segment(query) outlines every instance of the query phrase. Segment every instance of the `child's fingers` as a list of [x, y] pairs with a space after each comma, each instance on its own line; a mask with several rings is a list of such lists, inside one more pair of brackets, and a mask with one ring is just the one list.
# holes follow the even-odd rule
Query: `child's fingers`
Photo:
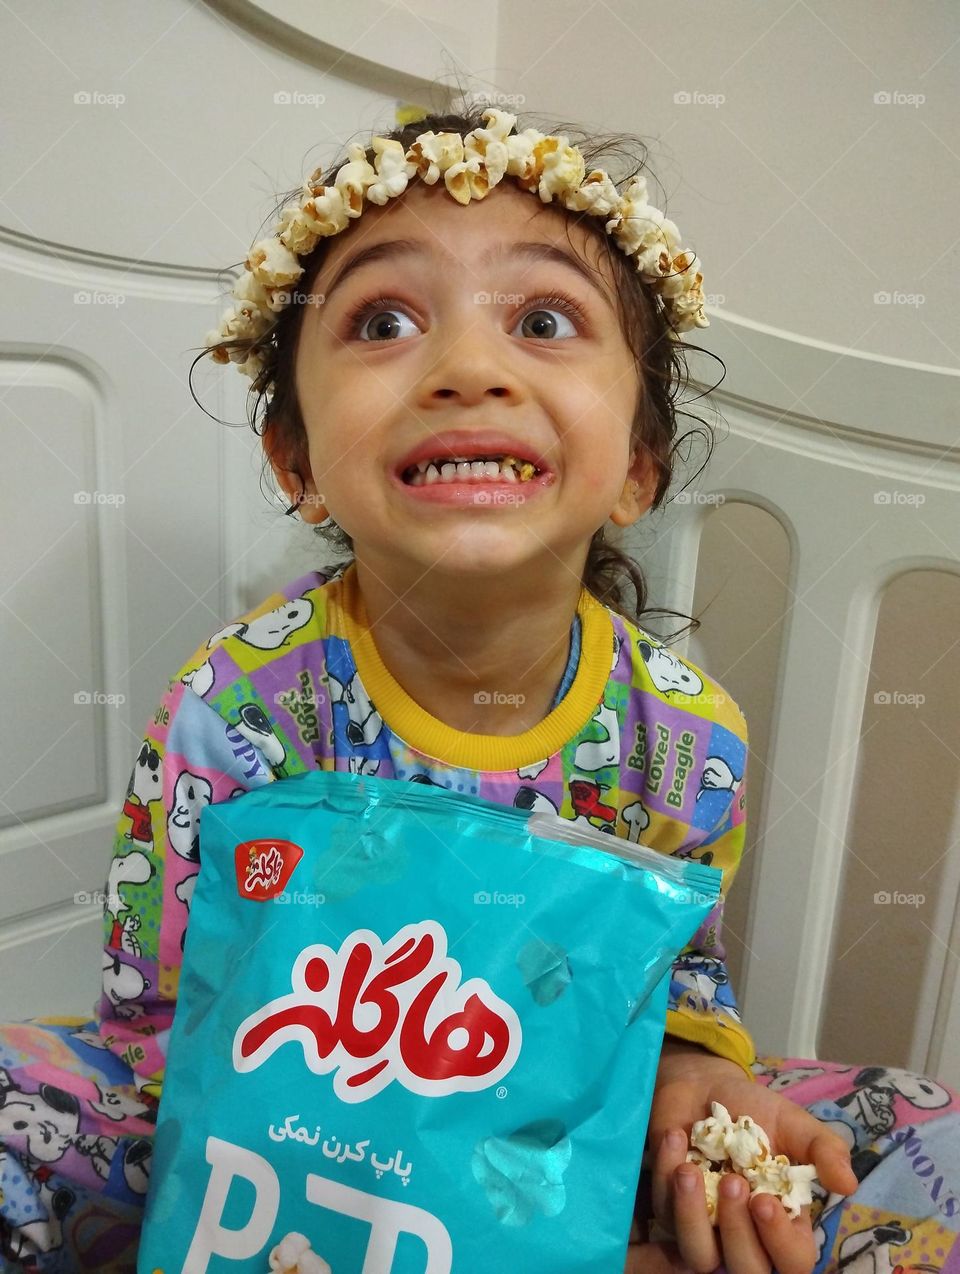
[[850, 1151], [846, 1142], [836, 1133], [823, 1127], [813, 1138], [810, 1144], [810, 1161], [817, 1166], [818, 1181], [829, 1191], [848, 1196], [858, 1188], [859, 1183], [850, 1161]]
[[[706, 1274], [715, 1270], [721, 1259], [716, 1233], [711, 1223], [707, 1209], [704, 1181], [699, 1168], [693, 1164], [683, 1164], [674, 1174], [673, 1219], [679, 1253], [683, 1261], [699, 1274]], [[732, 1266], [740, 1274], [739, 1267]], [[770, 1274], [768, 1269], [761, 1274]]]
[[[758, 1194], [749, 1200], [749, 1223], [755, 1230], [764, 1249], [778, 1274], [811, 1274], [815, 1267], [817, 1258], [816, 1246], [810, 1221], [810, 1207], [804, 1205], [798, 1218], [790, 1218], [779, 1199], [769, 1194]], [[725, 1254], [727, 1239], [723, 1239]]]
[[[679, 1165], [685, 1163], [688, 1146], [686, 1132], [680, 1127], [668, 1129], [664, 1135], [658, 1148], [654, 1162], [651, 1183], [651, 1202], [654, 1215], [663, 1227], [675, 1234], [672, 1197], [674, 1172]], [[672, 1144], [671, 1138], [676, 1138], [676, 1145]]]
[[[740, 1274], [770, 1274], [772, 1263], [754, 1223], [749, 1204], [750, 1190], [748, 1182], [735, 1173], [729, 1173], [721, 1180], [718, 1193], [718, 1229], [724, 1267]], [[779, 1274], [785, 1274], [781, 1267], [777, 1266]]]

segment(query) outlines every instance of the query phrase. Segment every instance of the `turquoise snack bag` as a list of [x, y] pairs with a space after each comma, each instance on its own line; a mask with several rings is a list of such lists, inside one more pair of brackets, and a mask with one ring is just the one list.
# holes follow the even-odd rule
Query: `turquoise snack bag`
[[335, 1274], [465, 1274], [522, 1270], [527, 1274], [622, 1274], [664, 1025], [671, 964], [720, 897], [721, 870], [663, 854], [552, 813], [530, 813], [430, 784], [315, 770], [204, 808], [200, 821], [201, 866], [193, 898], [162, 1094], [138, 1268], [141, 1274], [267, 1273], [269, 1252], [288, 1232], [302, 1233]]

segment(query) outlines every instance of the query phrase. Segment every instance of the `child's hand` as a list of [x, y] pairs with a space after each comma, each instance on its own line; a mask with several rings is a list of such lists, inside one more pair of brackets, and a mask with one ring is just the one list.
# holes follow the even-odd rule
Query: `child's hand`
[[[642, 1268], [709, 1273], [722, 1263], [730, 1274], [769, 1274], [772, 1265], [780, 1274], [810, 1274], [818, 1259], [807, 1205], [791, 1220], [778, 1197], [768, 1194], [750, 1196], [749, 1183], [738, 1174], [731, 1174], [721, 1183], [717, 1228], [710, 1224], [702, 1175], [696, 1165], [685, 1162], [691, 1124], [709, 1115], [712, 1101], [722, 1102], [734, 1119], [747, 1113], [768, 1133], [773, 1154], [784, 1153], [794, 1162], [815, 1164], [820, 1182], [827, 1190], [849, 1196], [858, 1187], [845, 1142], [798, 1105], [747, 1078], [739, 1066], [697, 1047], [667, 1040], [662, 1054], [651, 1111], [649, 1141], [653, 1157], [652, 1204], [657, 1222], [675, 1238], [675, 1243], [647, 1245], [630, 1253], [635, 1258], [650, 1249]], [[667, 1133], [679, 1133], [678, 1145], [668, 1144]], [[681, 1187], [684, 1179], [692, 1183], [688, 1192]]]

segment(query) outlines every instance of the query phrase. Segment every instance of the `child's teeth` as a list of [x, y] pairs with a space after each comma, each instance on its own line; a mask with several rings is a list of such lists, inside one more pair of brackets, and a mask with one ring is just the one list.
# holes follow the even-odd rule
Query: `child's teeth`
[[431, 484], [440, 481], [477, 481], [496, 480], [512, 483], [531, 481], [537, 470], [530, 461], [521, 461], [512, 456], [504, 456], [502, 460], [452, 460], [439, 464], [432, 462], [420, 462], [416, 465], [409, 484], [414, 485]]

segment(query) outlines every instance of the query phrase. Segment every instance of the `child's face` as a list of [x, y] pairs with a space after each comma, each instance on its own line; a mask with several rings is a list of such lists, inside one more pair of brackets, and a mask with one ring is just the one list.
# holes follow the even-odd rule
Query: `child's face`
[[[553, 245], [599, 269], [606, 294], [613, 295], [613, 272], [590, 234], [561, 213], [505, 181], [482, 201], [460, 206], [445, 190], [418, 181], [384, 207], [366, 207], [360, 219], [331, 241], [330, 252], [308, 291], [325, 301], [305, 307], [296, 364], [296, 386], [308, 441], [311, 476], [301, 515], [313, 523], [330, 515], [352, 536], [357, 557], [384, 566], [402, 555], [411, 569], [481, 575], [539, 563], [554, 572], [562, 563], [579, 576], [591, 536], [608, 518], [627, 525], [649, 508], [653, 492], [651, 468], [644, 458], [631, 459], [630, 427], [639, 390], [637, 367], [622, 334], [614, 304], [569, 264], [511, 255], [485, 264], [490, 247], [525, 242]], [[547, 461], [549, 484], [529, 493], [517, 482], [515, 497], [456, 505], [423, 500], [399, 476], [411, 449], [441, 433], [476, 430], [500, 432]], [[335, 285], [341, 267], [359, 251], [397, 238], [422, 244], [423, 256], [387, 256], [363, 265]], [[585, 323], [548, 298], [559, 292], [583, 306]], [[383, 296], [353, 321], [350, 316], [359, 302]]]

